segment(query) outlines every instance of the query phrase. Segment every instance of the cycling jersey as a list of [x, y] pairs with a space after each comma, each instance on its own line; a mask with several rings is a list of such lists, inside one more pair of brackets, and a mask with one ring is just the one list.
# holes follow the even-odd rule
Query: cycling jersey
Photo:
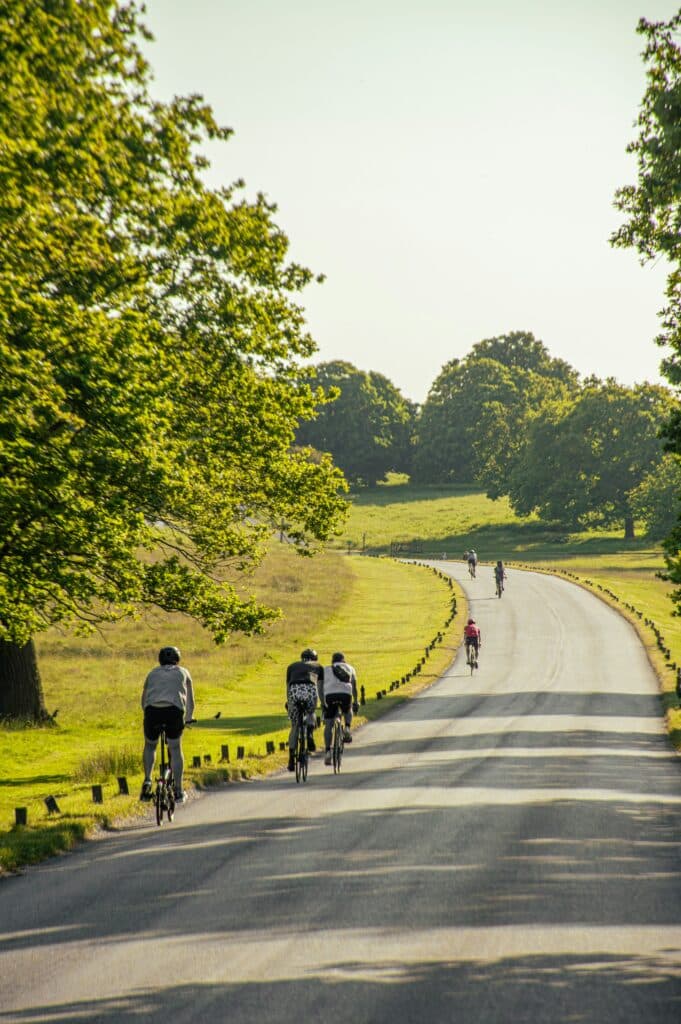
[[356, 674], [354, 668], [346, 662], [337, 662], [336, 664], [346, 669], [350, 677], [347, 681], [339, 679], [334, 672], [334, 665], [325, 667], [323, 676], [322, 689], [320, 696], [323, 702], [327, 695], [333, 694], [346, 693], [351, 695], [356, 693]]
[[467, 624], [464, 629], [464, 639], [467, 644], [472, 643], [479, 644], [481, 641], [481, 633], [479, 629], [476, 625]]
[[193, 684], [190, 674], [186, 668], [176, 664], [157, 665], [148, 673], [144, 684], [141, 702], [143, 708], [152, 707], [177, 707], [186, 715], [186, 720], [192, 720], [194, 707]]

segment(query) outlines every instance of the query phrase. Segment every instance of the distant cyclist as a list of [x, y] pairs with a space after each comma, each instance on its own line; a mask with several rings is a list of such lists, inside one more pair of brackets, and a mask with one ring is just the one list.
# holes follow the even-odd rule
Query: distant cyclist
[[179, 665], [181, 657], [179, 649], [173, 646], [168, 646], [161, 649], [158, 656], [159, 664], [146, 676], [141, 701], [144, 712], [144, 732], [145, 742], [143, 760], [145, 776], [140, 796], [141, 800], [151, 800], [153, 793], [152, 778], [157, 746], [161, 731], [165, 730], [175, 786], [175, 798], [178, 803], [184, 802], [186, 795], [182, 787], [184, 763], [181, 741], [181, 736], [186, 723], [192, 721], [194, 709], [193, 683], [189, 671]]
[[495, 581], [500, 590], [504, 590], [504, 580], [507, 578], [504, 565], [501, 560], [497, 560], [494, 570]]
[[471, 577], [475, 577], [476, 573], [476, 567], [478, 562], [478, 558], [477, 553], [472, 549], [468, 551], [467, 556], [468, 567]]
[[323, 682], [324, 670], [318, 660], [317, 652], [310, 648], [302, 651], [300, 659], [288, 666], [286, 676], [287, 696], [286, 707], [292, 723], [289, 736], [289, 754], [288, 771], [295, 771], [295, 752], [299, 728], [308, 728], [308, 748], [312, 753], [317, 749], [312, 735], [315, 709], [317, 704], [318, 688]]
[[464, 639], [467, 659], [470, 663], [471, 649], [475, 651], [475, 662], [477, 663], [481, 646], [481, 632], [479, 628], [476, 624], [474, 618], [469, 618], [467, 624], [464, 628]]
[[353, 713], [358, 711], [357, 681], [355, 669], [346, 661], [343, 653], [337, 652], [332, 655], [332, 666], [325, 667], [320, 692], [320, 696], [324, 717], [325, 765], [332, 764], [331, 744], [332, 730], [338, 707], [342, 710], [345, 724], [344, 735], [344, 743], [353, 742], [350, 731]]

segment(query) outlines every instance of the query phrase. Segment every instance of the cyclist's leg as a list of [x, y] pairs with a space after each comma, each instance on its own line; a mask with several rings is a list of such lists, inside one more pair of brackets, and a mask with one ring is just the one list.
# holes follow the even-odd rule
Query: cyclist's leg
[[170, 764], [171, 764], [176, 798], [181, 801], [184, 797], [183, 784], [184, 760], [181, 741], [182, 734], [184, 730], [184, 714], [179, 708], [174, 707], [167, 709], [167, 716], [166, 733]]
[[333, 696], [329, 696], [328, 700], [325, 700], [323, 707], [324, 723], [324, 744], [325, 748], [324, 765], [331, 765], [332, 761], [331, 747], [336, 704]]
[[144, 779], [141, 792], [140, 799], [147, 800], [151, 799], [153, 785], [152, 780], [158, 742], [162, 726], [160, 713], [162, 709], [149, 706], [144, 711], [144, 723], [143, 727], [145, 742], [143, 752]]
[[352, 694], [342, 694], [340, 698], [340, 703], [344, 718], [345, 727], [344, 732], [344, 739], [346, 743], [352, 741], [350, 730], [353, 716], [352, 707]]

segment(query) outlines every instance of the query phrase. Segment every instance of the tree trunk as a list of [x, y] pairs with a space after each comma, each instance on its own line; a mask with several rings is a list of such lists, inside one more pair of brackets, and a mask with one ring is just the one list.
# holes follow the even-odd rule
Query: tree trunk
[[631, 514], [625, 515], [624, 524], [625, 528], [624, 537], [625, 540], [631, 540], [635, 539], [634, 517]]
[[32, 722], [44, 721], [49, 718], [45, 707], [43, 691], [34, 642], [30, 640], [23, 646], [6, 641], [0, 640], [0, 719], [4, 718]]

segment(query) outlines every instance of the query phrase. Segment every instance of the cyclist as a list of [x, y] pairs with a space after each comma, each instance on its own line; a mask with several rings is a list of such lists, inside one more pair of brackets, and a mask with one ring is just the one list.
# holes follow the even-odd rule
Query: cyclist
[[295, 771], [295, 752], [299, 727], [303, 726], [308, 728], [308, 749], [313, 753], [316, 749], [313, 736], [314, 711], [316, 707], [318, 692], [317, 688], [322, 682], [325, 673], [318, 659], [317, 652], [310, 648], [306, 648], [302, 652], [299, 660], [289, 665], [286, 674], [287, 698], [285, 705], [292, 723], [289, 738], [289, 754], [288, 771]]
[[476, 568], [478, 560], [477, 554], [473, 548], [467, 554], [467, 558], [468, 566], [471, 577], [475, 577], [476, 573]]
[[495, 583], [500, 584], [502, 591], [504, 581], [507, 577], [506, 575], [505, 568], [501, 560], [497, 560], [494, 570]]
[[469, 618], [467, 624], [464, 628], [464, 640], [466, 648], [466, 654], [467, 660], [470, 660], [470, 651], [472, 647], [475, 652], [475, 660], [477, 665], [481, 643], [481, 632], [479, 628], [476, 624], [474, 618]]
[[185, 724], [192, 721], [194, 709], [193, 683], [189, 671], [179, 665], [181, 657], [179, 649], [173, 645], [161, 648], [158, 657], [159, 665], [150, 671], [145, 680], [141, 701], [144, 712], [144, 721], [143, 725], [145, 741], [143, 760], [145, 776], [140, 796], [140, 800], [151, 800], [153, 793], [152, 778], [157, 746], [161, 731], [165, 728], [175, 787], [175, 798], [177, 803], [183, 803], [187, 796], [182, 788], [184, 763], [181, 741], [181, 737]]
[[343, 653], [337, 652], [332, 655], [332, 664], [324, 668], [324, 672], [319, 694], [324, 717], [325, 765], [332, 764], [331, 743], [332, 729], [338, 706], [342, 710], [345, 722], [344, 737], [345, 744], [353, 741], [350, 731], [353, 713], [358, 711], [357, 679], [355, 669], [346, 661]]

